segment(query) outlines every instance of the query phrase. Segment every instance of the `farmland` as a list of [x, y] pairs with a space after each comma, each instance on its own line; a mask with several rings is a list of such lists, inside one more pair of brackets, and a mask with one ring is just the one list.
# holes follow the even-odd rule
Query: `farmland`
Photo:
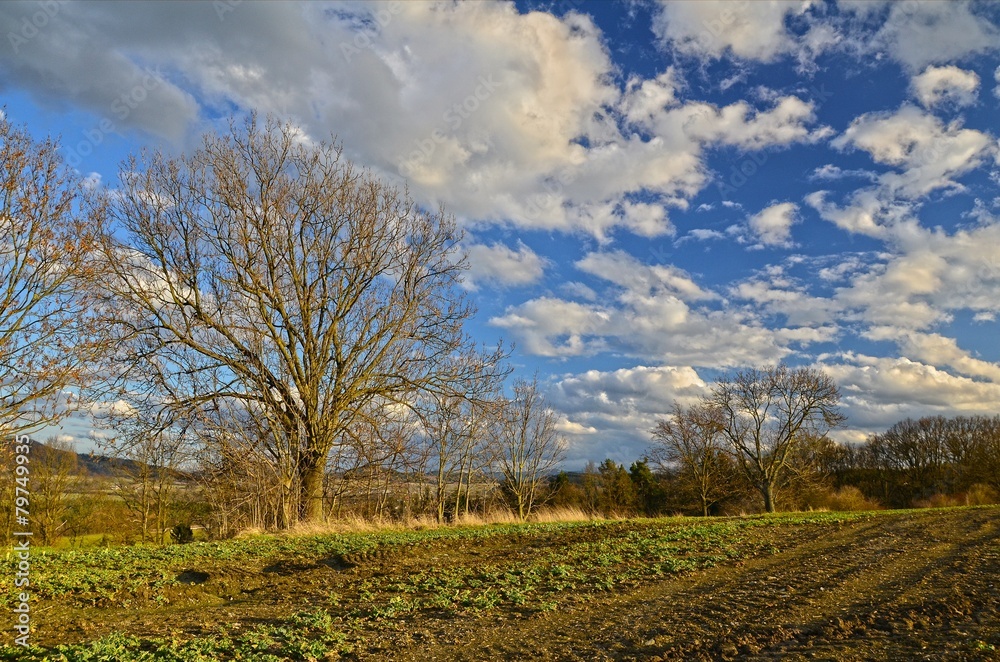
[[[4, 659], [92, 660], [555, 659], [997, 659], [1000, 646], [1000, 507], [913, 511], [790, 514], [739, 518], [604, 520], [590, 522], [517, 524], [312, 536], [261, 536], [223, 542], [36, 553], [32, 560], [32, 650], [3, 648]], [[9, 615], [15, 591], [8, 581], [4, 601]], [[3, 574], [13, 574], [13, 558], [8, 554]]]

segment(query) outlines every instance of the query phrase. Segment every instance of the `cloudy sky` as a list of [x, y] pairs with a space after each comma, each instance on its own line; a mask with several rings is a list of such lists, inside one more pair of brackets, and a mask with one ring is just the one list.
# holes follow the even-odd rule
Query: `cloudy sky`
[[[1000, 413], [1000, 146], [1000, 4], [959, 2], [602, 2], [332, 3], [220, 1], [197, 3], [0, 3], [0, 92], [7, 116], [40, 136], [60, 135], [67, 160], [85, 176], [114, 188], [120, 159], [149, 145], [177, 152], [192, 148], [200, 135], [254, 109], [287, 119], [313, 138], [337, 137], [353, 160], [408, 188], [423, 205], [444, 205], [466, 228], [471, 267], [465, 286], [480, 310], [470, 330], [484, 342], [514, 341], [518, 375], [537, 372], [571, 442], [569, 467], [606, 457], [630, 463], [646, 450], [649, 428], [673, 401], [692, 402], [722, 371], [780, 361], [822, 369], [838, 380], [849, 422], [838, 438], [858, 441], [906, 416]], [[86, 423], [78, 421], [66, 429], [80, 436]]]

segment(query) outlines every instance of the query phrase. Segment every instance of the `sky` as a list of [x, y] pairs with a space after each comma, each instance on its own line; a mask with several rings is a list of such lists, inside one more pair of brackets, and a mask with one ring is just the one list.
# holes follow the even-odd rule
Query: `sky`
[[[517, 376], [536, 374], [568, 440], [567, 469], [608, 457], [627, 464], [647, 452], [652, 425], [676, 403], [691, 404], [724, 372], [779, 362], [823, 370], [838, 382], [847, 423], [834, 439], [856, 443], [906, 417], [1000, 414], [1000, 125], [1000, 4], [959, 2], [656, 2], [245, 2], [0, 2], [0, 97], [7, 117], [39, 137], [59, 135], [67, 162], [95, 184], [115, 188], [121, 159], [150, 146], [179, 154], [253, 110], [289, 121], [312, 139], [337, 139], [351, 160], [402, 186], [423, 206], [442, 206], [461, 222], [470, 263], [464, 289], [479, 309], [468, 330], [483, 343], [512, 342]], [[86, 444], [88, 420], [77, 416], [61, 432]]]

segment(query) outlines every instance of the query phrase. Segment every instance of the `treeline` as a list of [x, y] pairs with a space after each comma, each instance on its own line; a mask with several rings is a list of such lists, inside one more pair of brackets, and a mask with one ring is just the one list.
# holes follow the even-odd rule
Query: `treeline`
[[894, 425], [884, 433], [872, 436], [863, 446], [835, 446], [827, 456], [824, 470], [835, 486], [856, 488], [868, 498], [890, 508], [996, 503], [1000, 501], [1000, 416], [989, 417], [981, 416], [947, 418], [938, 416], [904, 420]]
[[[217, 477], [199, 470], [189, 473], [168, 468], [151, 455], [145, 457], [152, 462], [111, 462], [99, 457], [99, 471], [86, 471], [96, 460], [79, 456], [54, 440], [45, 445], [32, 443], [33, 523], [39, 544], [49, 545], [64, 537], [71, 545], [185, 542], [194, 532], [202, 538], [225, 538], [248, 528], [275, 528], [281, 499], [267, 500], [275, 486], [246, 479], [253, 475], [243, 470], [241, 486], [227, 494]], [[779, 510], [858, 510], [1000, 503], [1000, 417], [974, 417], [906, 419], [859, 445], [840, 445], [822, 436], [801, 444], [788, 464], [792, 469], [773, 491]], [[699, 474], [666, 449], [660, 433], [646, 457], [627, 466], [609, 459], [588, 465], [582, 472], [547, 474], [536, 482], [531, 512], [556, 511], [603, 517], [683, 515], [731, 515], [764, 511], [760, 494], [742, 472], [736, 459], [720, 445], [707, 483], [694, 480]], [[502, 477], [485, 463], [486, 456], [456, 455], [438, 472], [427, 438], [421, 438], [422, 453], [407, 456], [412, 462], [370, 463], [327, 475], [334, 517], [399, 521], [423, 518], [445, 522], [501, 519], [513, 515], [516, 505]], [[9, 535], [14, 526], [13, 483], [5, 483], [0, 505], [0, 522]], [[13, 462], [7, 446], [3, 464]]]
[[[787, 458], [787, 470], [773, 488], [778, 510], [851, 510], [1000, 504], [1000, 416], [936, 417], [904, 420], [860, 444], [838, 444], [825, 437], [805, 438]], [[691, 432], [692, 416], [705, 416], [704, 409], [676, 409], [673, 417], [658, 424], [648, 457], [625, 467], [609, 459], [596, 466], [591, 464], [582, 475], [562, 474], [553, 480], [554, 502], [602, 515], [660, 515], [664, 514], [717, 515], [759, 512], [764, 509], [759, 493], [717, 427], [702, 425], [700, 438]]]

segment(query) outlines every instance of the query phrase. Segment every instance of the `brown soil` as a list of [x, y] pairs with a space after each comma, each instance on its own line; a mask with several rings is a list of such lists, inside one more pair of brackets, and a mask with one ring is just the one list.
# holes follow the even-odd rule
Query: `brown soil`
[[[357, 621], [349, 630], [350, 651], [344, 659], [377, 660], [1000, 660], [1000, 508], [892, 513], [823, 526], [775, 525], [753, 533], [767, 539], [767, 547], [709, 569], [639, 581], [625, 589], [560, 594], [552, 610], [522, 609], [509, 605], [476, 613], [460, 614], [424, 609], [395, 618]], [[443, 539], [354, 558], [270, 560], [259, 568], [192, 568], [172, 590], [168, 607], [146, 606], [139, 610], [44, 605], [46, 623], [35, 642], [42, 645], [87, 641], [116, 630], [142, 636], [198, 636], [223, 623], [239, 623], [243, 628], [287, 618], [293, 612], [330, 604], [331, 593], [340, 596], [342, 604], [357, 602], [356, 586], [365, 579], [405, 577], [426, 567], [475, 567], [480, 564], [517, 564], [544, 550], [598, 534], [593, 528], [565, 533], [479, 539]]]

